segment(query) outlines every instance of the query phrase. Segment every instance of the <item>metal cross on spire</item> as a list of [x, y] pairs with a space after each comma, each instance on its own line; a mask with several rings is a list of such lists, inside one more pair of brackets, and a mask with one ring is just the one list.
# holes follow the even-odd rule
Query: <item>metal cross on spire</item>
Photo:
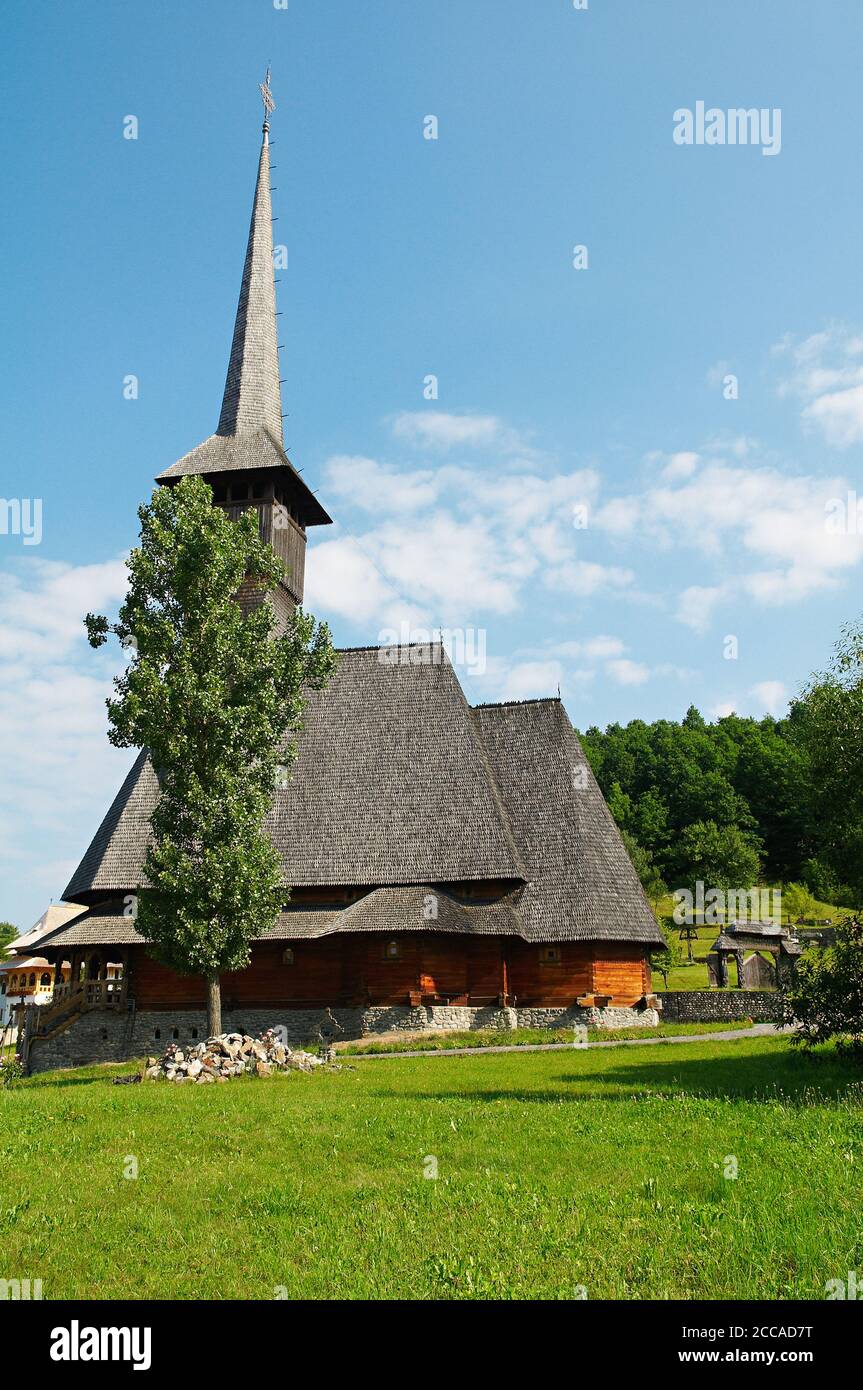
[[270, 113], [275, 109], [275, 105], [270, 88], [270, 82], [271, 70], [268, 64], [265, 78], [263, 83], [259, 84], [264, 110], [264, 123], [267, 125]]

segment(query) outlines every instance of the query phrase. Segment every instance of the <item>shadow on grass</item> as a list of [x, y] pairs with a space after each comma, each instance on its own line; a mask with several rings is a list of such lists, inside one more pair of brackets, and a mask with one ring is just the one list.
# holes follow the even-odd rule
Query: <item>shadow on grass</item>
[[[737, 1057], [683, 1059], [670, 1051], [660, 1059], [651, 1058], [640, 1062], [629, 1053], [626, 1060], [611, 1062], [603, 1073], [586, 1073], [580, 1070], [539, 1077], [536, 1090], [522, 1087], [487, 1089], [472, 1086], [467, 1077], [462, 1087], [409, 1093], [412, 1098], [424, 1100], [458, 1099], [493, 1102], [511, 1100], [531, 1104], [576, 1103], [589, 1100], [628, 1101], [635, 1095], [689, 1096], [708, 1099], [743, 1099], [756, 1103], [772, 1103], [778, 1100], [805, 1105], [820, 1105], [842, 1097], [863, 1106], [863, 1067], [831, 1052]], [[376, 1089], [376, 1093], [404, 1097], [404, 1091]]]

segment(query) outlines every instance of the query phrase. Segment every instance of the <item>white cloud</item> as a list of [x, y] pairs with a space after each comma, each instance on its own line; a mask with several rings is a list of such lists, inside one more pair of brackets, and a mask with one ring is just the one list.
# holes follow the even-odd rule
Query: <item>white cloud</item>
[[786, 686], [779, 680], [767, 680], [758, 683], [753, 686], [750, 692], [767, 712], [773, 715], [778, 715], [783, 712], [788, 702], [788, 694]]
[[863, 384], [842, 391], [826, 393], [819, 396], [804, 408], [802, 415], [805, 422], [813, 422], [820, 427], [828, 443], [839, 448], [846, 448], [863, 440]]
[[[823, 479], [787, 475], [774, 467], [732, 465], [719, 459], [708, 462], [695, 475], [676, 486], [664, 483], [595, 508], [593, 525], [613, 538], [667, 550], [689, 550], [697, 554], [702, 571], [712, 566], [728, 571], [731, 556], [733, 574], [714, 583], [688, 586], [678, 597], [678, 618], [699, 632], [708, 629], [716, 606], [735, 595], [745, 594], [760, 603], [773, 605], [799, 601], [816, 592], [836, 585], [848, 570], [863, 561], [863, 535], [836, 534], [827, 527], [827, 502], [848, 493], [848, 484], [840, 478]], [[626, 555], [632, 560], [631, 544]]]
[[863, 363], [857, 361], [863, 351], [863, 338], [843, 325], [835, 325], [799, 341], [788, 335], [774, 348], [774, 352], [790, 362], [791, 372], [779, 384], [779, 396], [796, 396], [804, 402], [801, 418], [805, 426], [818, 429], [828, 444], [842, 450], [863, 441]]
[[494, 415], [455, 414], [434, 410], [398, 413], [392, 420], [392, 430], [395, 437], [410, 444], [446, 451], [458, 446], [473, 446], [483, 448], [494, 446], [514, 453], [527, 447], [521, 437]]
[[535, 471], [499, 472], [448, 464], [432, 469], [398, 469], [367, 457], [342, 455], [329, 460], [325, 468], [325, 489], [343, 500], [342, 513], [352, 507], [373, 517], [372, 524], [352, 537], [344, 534], [313, 547], [307, 567], [308, 604], [358, 622], [375, 622], [383, 609], [413, 607], [422, 624], [463, 625], [475, 621], [477, 612], [511, 613], [520, 605], [525, 585], [540, 572], [549, 586], [584, 595], [629, 584], [631, 576], [620, 568], [575, 559], [576, 531], [572, 519], [575, 504], [591, 505], [599, 492], [599, 475], [591, 469], [546, 476]]
[[617, 684], [629, 686], [634, 685], [640, 685], [646, 683], [650, 677], [650, 668], [644, 664], [627, 658], [622, 658], [606, 662], [606, 669], [608, 673]]
[[[82, 619], [87, 611], [114, 611], [126, 589], [126, 569], [120, 559], [81, 567], [29, 559], [0, 574], [0, 756], [4, 774], [0, 786], [0, 882], [4, 882], [11, 907], [0, 906], [0, 917], [16, 913], [19, 926], [28, 926], [45, 904], [43, 897], [59, 895], [122, 780], [134, 754], [108, 744], [105, 699], [111, 692], [111, 678], [123, 663], [115, 643], [94, 652], [87, 643]], [[27, 916], [20, 921], [19, 903]]]
[[335, 616], [376, 629], [398, 625], [405, 620], [412, 626], [428, 625], [431, 617], [426, 610], [406, 600], [397, 587], [383, 575], [363, 542], [351, 537], [339, 537], [314, 545], [307, 559], [304, 602], [307, 608], [320, 616]]
[[699, 464], [699, 454], [692, 452], [680, 452], [671, 455], [662, 470], [662, 477], [668, 481], [675, 481], [691, 477]]
[[632, 570], [616, 566], [608, 566], [597, 562], [574, 559], [543, 571], [543, 580], [549, 588], [558, 589], [579, 597], [592, 596], [602, 591], [618, 591], [632, 585], [635, 576]]
[[503, 700], [515, 700], [547, 697], [556, 695], [564, 680], [562, 664], [551, 659], [550, 661], [527, 661], [514, 664], [507, 673], [503, 681], [499, 698]]

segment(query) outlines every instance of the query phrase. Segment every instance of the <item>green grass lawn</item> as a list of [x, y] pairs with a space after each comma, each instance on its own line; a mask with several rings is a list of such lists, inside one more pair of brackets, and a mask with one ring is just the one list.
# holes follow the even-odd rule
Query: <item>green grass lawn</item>
[[[420, 1051], [444, 1051], [462, 1048], [526, 1046], [556, 1044], [573, 1045], [574, 1039], [573, 1027], [556, 1029], [540, 1028], [518, 1028], [510, 1030], [456, 1030], [426, 1033], [406, 1039], [350, 1043], [339, 1046], [336, 1051], [341, 1057]], [[750, 1019], [736, 1021], [705, 1023], [684, 1023], [662, 1022], [656, 1027], [637, 1027], [614, 1030], [588, 1027], [588, 1040], [604, 1042], [675, 1036], [744, 1029], [752, 1024]]]
[[[511, 1298], [571, 1299], [578, 1284], [593, 1298], [820, 1298], [827, 1280], [863, 1266], [860, 1190], [863, 1159], [863, 1088], [860, 1071], [831, 1052], [799, 1057], [784, 1038], [647, 1047], [428, 1059], [356, 1060], [351, 1070], [239, 1080], [216, 1086], [110, 1085], [111, 1068], [42, 1076], [0, 1094], [0, 1228], [4, 1277], [42, 1278], [44, 1298], [270, 1299], [282, 1287], [289, 1297], [394, 1299]], [[739, 1163], [736, 1182], [722, 1176], [729, 1154]], [[138, 1179], [123, 1178], [130, 1155], [137, 1159]], [[437, 1160], [437, 1180], [423, 1178], [431, 1155]]]

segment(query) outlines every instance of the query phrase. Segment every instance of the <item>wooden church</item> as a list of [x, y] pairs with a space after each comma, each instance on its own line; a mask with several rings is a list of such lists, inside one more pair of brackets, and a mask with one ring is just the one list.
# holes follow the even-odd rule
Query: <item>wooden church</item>
[[[630, 860], [559, 697], [470, 708], [442, 647], [426, 644], [396, 649], [356, 648], [341, 651], [335, 676], [326, 691], [311, 694], [292, 778], [276, 792], [267, 824], [284, 866], [285, 908], [266, 936], [254, 944], [248, 969], [222, 977], [223, 1026], [248, 1030], [282, 1024], [293, 1040], [304, 1041], [327, 1006], [347, 1037], [394, 1027], [478, 1026], [484, 1023], [655, 1022], [648, 955], [662, 940]], [[82, 913], [40, 942], [40, 953], [58, 967], [54, 1000], [28, 1023], [30, 1069], [138, 1055], [168, 1041], [206, 1035], [205, 988], [202, 979], [181, 976], [155, 962], [135, 928], [133, 911], [157, 789], [153, 768], [142, 751], [63, 893]], [[261, 532], [284, 562], [284, 579], [269, 600], [284, 615], [303, 599], [307, 529], [332, 520], [286, 455], [283, 438], [273, 259], [268, 123], [265, 118], [248, 242], [220, 418], [214, 435], [157, 476], [165, 487], [186, 474], [201, 474], [213, 488], [214, 502], [235, 517], [249, 507], [258, 511]], [[251, 593], [237, 596], [242, 604], [261, 601]]]

